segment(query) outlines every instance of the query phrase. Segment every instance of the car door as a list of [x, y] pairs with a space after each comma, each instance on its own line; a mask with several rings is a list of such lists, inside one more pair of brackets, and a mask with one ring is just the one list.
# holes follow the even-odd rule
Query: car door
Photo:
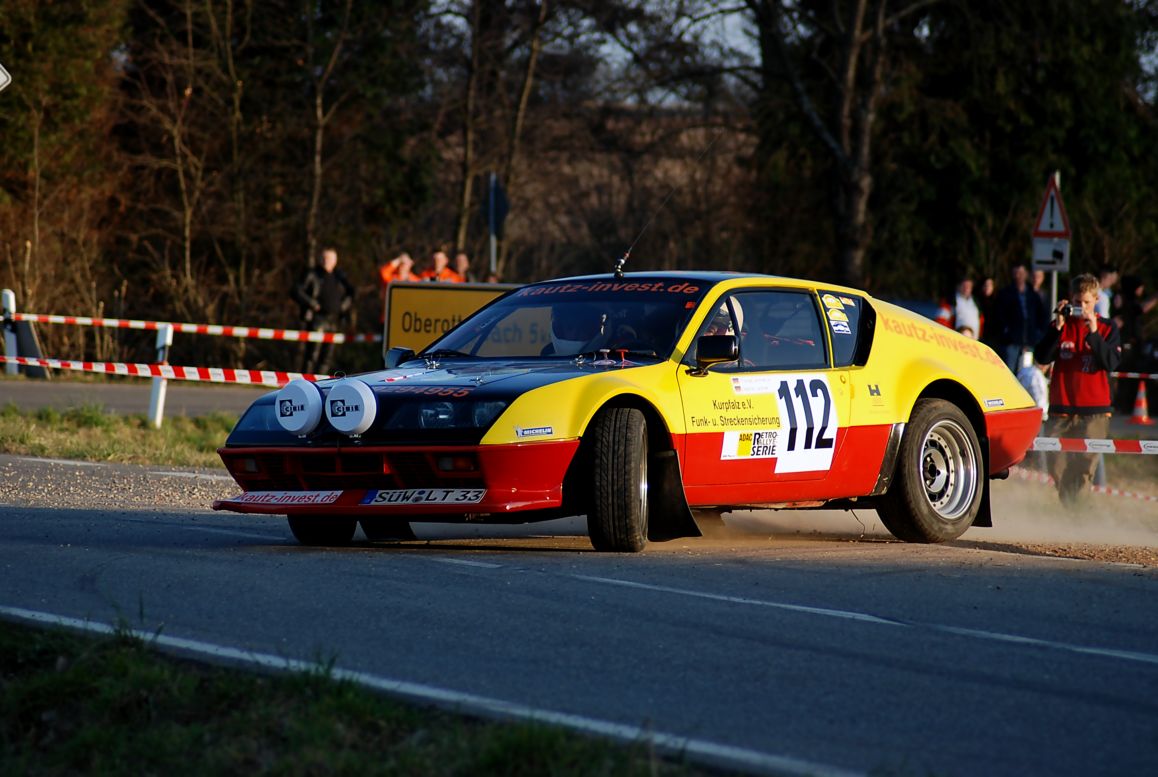
[[[833, 367], [829, 334], [831, 326], [816, 292], [805, 289], [753, 289], [728, 293], [713, 303], [715, 312], [701, 328], [701, 333], [721, 333], [721, 320], [731, 318], [731, 330], [740, 334], [740, 360], [711, 367], [706, 371], [695, 369], [695, 345], [691, 349], [678, 378], [686, 428], [682, 476], [690, 498], [697, 488], [705, 490], [694, 503], [782, 501], [785, 484], [823, 480], [832, 469], [849, 417], [848, 370]], [[734, 499], [720, 500], [720, 487], [727, 487]]]

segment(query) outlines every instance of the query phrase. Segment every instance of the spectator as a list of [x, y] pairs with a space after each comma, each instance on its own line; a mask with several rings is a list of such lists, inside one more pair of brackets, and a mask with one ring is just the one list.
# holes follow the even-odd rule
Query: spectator
[[454, 270], [459, 276], [462, 282], [473, 282], [475, 278], [470, 268], [470, 260], [468, 254], [463, 251], [458, 251], [455, 257], [454, 264]]
[[[1145, 299], [1144, 281], [1138, 275], [1126, 275], [1121, 278], [1121, 303], [1115, 321], [1120, 327], [1122, 346], [1121, 369], [1127, 372], [1147, 372], [1151, 367], [1144, 349], [1145, 333], [1144, 316], [1158, 304], [1158, 295]], [[1138, 391], [1138, 379], [1120, 378], [1118, 382], [1115, 405], [1119, 412], [1132, 414]]]
[[958, 331], [965, 327], [970, 329], [970, 336], [976, 338], [981, 328], [981, 319], [980, 310], [976, 302], [973, 298], [973, 281], [968, 277], [964, 277], [959, 280], [956, 290], [954, 309], [954, 321]]
[[380, 323], [384, 323], [386, 295], [388, 287], [391, 283], [398, 281], [418, 281], [422, 279], [413, 271], [414, 261], [407, 252], [403, 252], [391, 260], [380, 265], [378, 269], [382, 298], [382, 304], [380, 314]]
[[1046, 288], [1044, 283], [1046, 275], [1045, 271], [1040, 269], [1034, 269], [1032, 272], [1032, 286], [1042, 301], [1043, 309], [1050, 310], [1050, 290]]
[[994, 305], [996, 331], [993, 335], [999, 347], [998, 352], [1015, 375], [1044, 332], [1049, 322], [1047, 309], [1029, 283], [1029, 270], [1023, 262], [1013, 266], [1011, 283], [998, 292]]
[[[320, 265], [310, 268], [292, 290], [293, 299], [300, 305], [301, 329], [313, 332], [340, 332], [345, 326], [353, 306], [354, 288], [341, 269], [337, 268], [338, 256], [336, 249], [328, 246], [322, 250]], [[332, 354], [332, 343], [318, 342], [303, 343], [300, 372], [325, 374], [329, 373]]]
[[446, 282], [452, 282], [459, 283], [463, 281], [459, 274], [449, 267], [449, 258], [445, 251], [440, 249], [434, 251], [431, 258], [431, 267], [421, 274], [421, 279], [425, 281]]
[[[1053, 364], [1049, 395], [1049, 432], [1051, 437], [1086, 439], [1103, 439], [1108, 437], [1110, 416], [1112, 409], [1108, 373], [1118, 368], [1121, 357], [1119, 330], [1113, 321], [1097, 314], [1096, 307], [1100, 285], [1098, 279], [1089, 274], [1081, 274], [1072, 279], [1070, 299], [1059, 300], [1052, 322], [1034, 349], [1034, 359], [1041, 364]], [[1051, 469], [1062, 504], [1073, 505], [1086, 493], [1097, 469], [1097, 454], [1065, 453], [1055, 456]]]
[[1098, 278], [1099, 288], [1097, 294], [1097, 303], [1096, 310], [1099, 317], [1109, 318], [1111, 313], [1111, 303], [1113, 295], [1111, 289], [1119, 280], [1119, 272], [1117, 266], [1110, 264], [1103, 264], [1099, 269]]
[[976, 334], [972, 328], [967, 325], [957, 326], [956, 331], [964, 336], [972, 339], [976, 339]]
[[975, 300], [979, 309], [980, 328], [977, 334], [979, 339], [996, 349], [992, 332], [996, 330], [994, 310], [995, 298], [995, 283], [992, 277], [984, 277], [981, 282], [979, 290], [975, 296]]
[[397, 281], [420, 281], [419, 275], [413, 271], [414, 263], [409, 253], [403, 252], [390, 261], [382, 264], [378, 269], [382, 288], [384, 289], [391, 283]]

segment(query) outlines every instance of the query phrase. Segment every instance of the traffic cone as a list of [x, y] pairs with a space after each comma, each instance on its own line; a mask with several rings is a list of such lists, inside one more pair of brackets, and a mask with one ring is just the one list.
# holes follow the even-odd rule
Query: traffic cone
[[1139, 380], [1138, 390], [1132, 416], [1128, 422], [1132, 424], [1143, 425], [1150, 425], [1153, 423], [1148, 414], [1148, 406], [1146, 394], [1146, 380]]

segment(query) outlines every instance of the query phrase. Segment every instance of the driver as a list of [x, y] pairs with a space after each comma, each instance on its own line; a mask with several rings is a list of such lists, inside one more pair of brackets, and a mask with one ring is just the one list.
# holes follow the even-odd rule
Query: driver
[[551, 344], [544, 350], [544, 355], [573, 355], [592, 350], [591, 344], [594, 339], [603, 333], [606, 316], [592, 305], [583, 303], [562, 303], [552, 308]]
[[705, 331], [705, 335], [735, 335], [743, 331], [744, 313], [738, 300], [733, 297], [731, 301], [731, 307], [735, 317], [734, 322], [732, 314], [730, 314], [728, 301], [724, 301], [713, 315]]

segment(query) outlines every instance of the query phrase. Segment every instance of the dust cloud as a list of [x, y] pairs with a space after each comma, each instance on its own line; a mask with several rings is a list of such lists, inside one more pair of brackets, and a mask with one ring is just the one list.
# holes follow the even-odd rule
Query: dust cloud
[[[1090, 492], [1079, 510], [1062, 506], [1053, 485], [1015, 477], [991, 483], [993, 524], [991, 528], [973, 527], [960, 538], [964, 542], [1041, 544], [1070, 543], [1158, 548], [1158, 501], [1148, 501], [1132, 496]], [[707, 537], [737, 542], [747, 539], [752, 541], [833, 538], [871, 541], [892, 539], [873, 510], [868, 508], [852, 511], [820, 510], [740, 510], [724, 514], [722, 524], [708, 525]], [[1158, 500], [1158, 480], [1157, 476], [1151, 484], [1132, 484], [1134, 491]]]

